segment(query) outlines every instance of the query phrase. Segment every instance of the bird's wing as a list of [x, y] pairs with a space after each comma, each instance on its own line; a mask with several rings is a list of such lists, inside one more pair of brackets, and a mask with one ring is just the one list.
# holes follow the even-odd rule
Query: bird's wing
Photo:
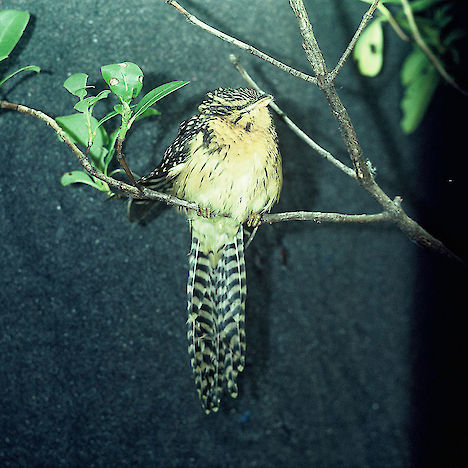
[[[178, 165], [183, 164], [189, 154], [189, 143], [196, 135], [198, 131], [197, 126], [198, 121], [197, 116], [193, 117], [181, 123], [179, 129], [178, 134], [173, 143], [167, 149], [160, 164], [150, 173], [137, 181], [140, 185], [159, 192], [168, 193], [172, 192], [172, 179], [169, 172]], [[160, 203], [153, 200], [135, 199], [130, 199], [128, 204], [127, 211], [128, 217], [131, 222], [138, 222], [144, 219], [152, 209]]]

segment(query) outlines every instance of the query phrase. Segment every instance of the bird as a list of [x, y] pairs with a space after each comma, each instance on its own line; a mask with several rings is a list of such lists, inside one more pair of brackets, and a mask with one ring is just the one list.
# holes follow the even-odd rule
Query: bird
[[[187, 326], [188, 350], [197, 390], [203, 410], [207, 413], [218, 411], [224, 388], [234, 398], [238, 396], [237, 376], [245, 368], [246, 337], [245, 332], [246, 276], [244, 239], [249, 229], [259, 227], [262, 214], [267, 213], [279, 199], [282, 186], [282, 163], [276, 130], [267, 105], [273, 101], [273, 96], [248, 88], [219, 88], [207, 93], [194, 116], [181, 123], [175, 140], [166, 150], [161, 162], [152, 172], [138, 180], [139, 185], [155, 190], [169, 193], [181, 199], [198, 204], [199, 210], [184, 210], [191, 229], [191, 242], [187, 288]], [[132, 199], [129, 204], [128, 214], [131, 221], [135, 221], [156, 202], [149, 200]]]

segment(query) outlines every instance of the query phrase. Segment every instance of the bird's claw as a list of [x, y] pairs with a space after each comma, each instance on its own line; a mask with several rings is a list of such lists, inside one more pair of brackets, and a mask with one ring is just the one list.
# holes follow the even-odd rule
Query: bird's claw
[[216, 213], [211, 208], [204, 206], [199, 206], [197, 211], [197, 215], [208, 219], [214, 217], [214, 213]]
[[261, 224], [261, 219], [262, 215], [259, 213], [252, 213], [248, 216], [247, 221], [247, 226], [250, 227], [256, 228], [257, 227]]

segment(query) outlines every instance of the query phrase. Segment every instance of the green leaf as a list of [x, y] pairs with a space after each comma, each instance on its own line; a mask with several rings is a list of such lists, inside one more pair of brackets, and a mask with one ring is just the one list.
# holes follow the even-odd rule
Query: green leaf
[[[114, 169], [110, 174], [109, 173], [110, 177], [114, 177], [115, 174], [121, 174], [125, 176], [126, 174], [126, 173], [123, 169], [119, 168], [116, 168], [118, 169]], [[140, 177], [140, 176], [136, 174], [136, 173], [132, 171], [132, 173], [134, 176], [137, 181]]]
[[422, 74], [427, 65], [427, 60], [426, 56], [422, 50], [418, 48], [414, 48], [412, 52], [407, 56], [402, 66], [400, 75], [402, 84], [405, 86], [409, 85], [411, 82], [415, 80], [418, 75]]
[[103, 90], [96, 96], [91, 96], [87, 98], [83, 99], [77, 103], [74, 107], [78, 112], [87, 112], [89, 108], [91, 108], [100, 100], [107, 98], [111, 91], [109, 90]]
[[377, 75], [381, 71], [383, 62], [383, 32], [382, 23], [383, 17], [379, 17], [372, 21], [366, 29], [362, 33], [353, 51], [353, 58], [357, 61], [359, 70], [362, 75], [372, 77]]
[[402, 66], [401, 77], [402, 82], [405, 87], [405, 91], [401, 103], [401, 107], [403, 114], [400, 124], [403, 131], [408, 134], [414, 131], [418, 126], [422, 120], [427, 110], [434, 93], [440, 80], [440, 76], [427, 57], [419, 48], [416, 48], [407, 58]]
[[41, 71], [40, 67], [34, 65], [30, 65], [30, 66], [23, 67], [11, 74], [4, 78], [5, 79], [0, 80], [0, 86], [2, 86], [6, 81], [14, 76], [19, 73], [25, 71], [33, 71], [37, 73], [38, 73]]
[[147, 109], [141, 114], [140, 114], [135, 118], [135, 122], [139, 121], [148, 117], [161, 115], [161, 111], [160, 113], [157, 109], [150, 107]]
[[72, 75], [66, 79], [63, 85], [71, 94], [76, 96], [80, 98], [80, 100], [84, 98], [87, 94], [86, 87], [88, 75], [84, 73], [77, 73]]
[[143, 72], [137, 65], [131, 62], [122, 62], [124, 63], [112, 64], [101, 67], [101, 73], [105, 81], [109, 86], [112, 92], [116, 94], [122, 101], [129, 102], [139, 94], [143, 85]]
[[88, 129], [87, 120], [87, 116], [82, 113], [76, 113], [70, 115], [58, 117], [55, 120], [71, 139], [73, 142], [78, 143], [86, 148], [88, 144], [90, 132], [92, 133], [96, 131], [96, 134], [89, 152], [92, 162], [97, 169], [103, 172], [104, 166], [104, 159], [107, 153], [107, 149], [105, 147], [108, 141], [108, 137], [106, 132], [102, 126], [98, 126], [98, 122], [94, 117], [90, 116], [90, 129]]
[[107, 183], [89, 175], [89, 174], [83, 171], [71, 171], [63, 174], [61, 178], [61, 182], [62, 186], [68, 186], [75, 183], [81, 183], [86, 184], [106, 193], [112, 193]]
[[90, 107], [96, 102], [94, 99], [96, 97], [92, 96], [91, 97], [85, 98], [81, 100], [75, 104], [74, 109], [79, 112], [83, 113], [87, 112]]
[[133, 121], [141, 115], [150, 107], [155, 103], [167, 95], [177, 90], [189, 83], [189, 81], [175, 81], [161, 85], [147, 93], [140, 101], [134, 110], [134, 114], [130, 122], [129, 127]]
[[94, 179], [87, 173], [83, 171], [71, 171], [73, 172], [68, 172], [62, 175], [61, 179], [61, 183], [64, 187], [74, 183], [84, 183], [95, 187]]
[[0, 11], [0, 61], [6, 59], [19, 41], [26, 27], [30, 17], [29, 13], [25, 11], [13, 10]]
[[434, 14], [434, 21], [438, 29], [440, 30], [442, 29], [453, 21], [453, 16], [449, 14], [451, 6], [451, 5], [446, 4], [437, 9]]

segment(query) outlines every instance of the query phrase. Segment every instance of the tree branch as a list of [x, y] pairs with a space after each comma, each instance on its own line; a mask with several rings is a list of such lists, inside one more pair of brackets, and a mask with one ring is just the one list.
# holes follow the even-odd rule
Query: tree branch
[[264, 214], [261, 219], [262, 223], [272, 223], [288, 221], [313, 221], [317, 223], [355, 223], [364, 224], [387, 221], [392, 221], [392, 217], [389, 213], [385, 212], [374, 214], [351, 214], [329, 213], [310, 211], [295, 211], [293, 212], [286, 212], [280, 213]]
[[324, 94], [329, 104], [332, 114], [336, 119], [344, 142], [347, 150], [355, 169], [357, 179], [361, 185], [375, 197], [380, 204], [382, 204], [381, 195], [386, 195], [380, 190], [378, 190], [369, 166], [363, 155], [363, 152], [358, 140], [356, 132], [346, 109], [342, 103], [337, 93], [332, 81], [327, 78], [328, 74], [323, 56], [314, 35], [312, 26], [310, 22], [302, 0], [290, 0], [290, 4], [297, 18], [300, 30], [303, 37], [304, 49], [312, 68], [316, 74], [318, 79], [318, 86]]
[[317, 77], [318, 81], [317, 85], [323, 92], [329, 104], [332, 114], [336, 118], [345, 145], [354, 167], [358, 181], [367, 191], [375, 183], [368, 165], [363, 155], [363, 152], [358, 140], [356, 132], [349, 116], [337, 93], [332, 81], [328, 80], [328, 74], [324, 58], [315, 37], [312, 26], [310, 22], [302, 0], [290, 0], [289, 3], [296, 16], [301, 34], [303, 38], [303, 46], [310, 64]]
[[188, 21], [213, 35], [246, 51], [290, 74], [294, 76], [315, 84], [317, 81], [315, 77], [306, 74], [285, 64], [261, 51], [252, 46], [222, 32], [205, 23], [186, 10], [175, 0], [163, 0], [167, 3], [175, 8], [179, 12], [184, 15]]

